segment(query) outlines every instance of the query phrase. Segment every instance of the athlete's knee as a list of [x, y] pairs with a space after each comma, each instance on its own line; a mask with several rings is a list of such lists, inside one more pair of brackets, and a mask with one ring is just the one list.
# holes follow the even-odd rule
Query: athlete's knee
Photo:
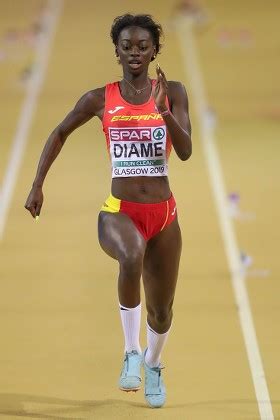
[[162, 327], [166, 325], [171, 324], [172, 319], [173, 315], [173, 312], [171, 308], [161, 308], [155, 312], [155, 317], [154, 317], [157, 324]]
[[139, 250], [135, 250], [131, 249], [121, 253], [118, 258], [120, 266], [120, 272], [123, 274], [129, 275], [133, 276], [133, 275], [137, 274], [141, 275], [142, 271], [143, 261], [143, 253]]
[[153, 328], [156, 332], [160, 333], [163, 333], [167, 331], [170, 327], [172, 322], [173, 314], [172, 305], [167, 305], [163, 307], [154, 307], [154, 308], [147, 306], [148, 316], [148, 322], [152, 329]]

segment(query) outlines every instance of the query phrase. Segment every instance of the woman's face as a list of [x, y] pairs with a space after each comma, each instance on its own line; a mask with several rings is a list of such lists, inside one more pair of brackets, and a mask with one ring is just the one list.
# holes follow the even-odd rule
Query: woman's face
[[116, 48], [116, 52], [124, 69], [133, 74], [138, 74], [147, 69], [151, 61], [151, 58], [156, 54], [156, 48], [154, 44], [152, 36], [149, 31], [140, 27], [135, 26], [131, 26], [123, 29], [120, 33], [118, 40], [118, 43]]

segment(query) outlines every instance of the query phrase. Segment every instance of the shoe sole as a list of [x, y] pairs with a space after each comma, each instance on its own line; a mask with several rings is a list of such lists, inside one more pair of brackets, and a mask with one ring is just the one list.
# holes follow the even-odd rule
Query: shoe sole
[[120, 387], [119, 389], [122, 391], [127, 392], [136, 392], [140, 390], [140, 387], [134, 388], [124, 388]]

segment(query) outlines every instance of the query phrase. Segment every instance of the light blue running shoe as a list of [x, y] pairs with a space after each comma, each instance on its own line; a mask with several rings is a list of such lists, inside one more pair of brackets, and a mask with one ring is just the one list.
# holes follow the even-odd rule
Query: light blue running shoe
[[163, 406], [166, 400], [166, 390], [161, 375], [162, 366], [150, 368], [145, 362], [145, 356], [147, 349], [144, 351], [143, 362], [145, 373], [145, 398], [150, 407], [155, 408], [159, 408]]
[[141, 373], [140, 373], [142, 362], [142, 355], [135, 350], [125, 353], [123, 368], [120, 376], [119, 383], [119, 388], [124, 391], [128, 392], [132, 391], [136, 392], [140, 389], [141, 381]]

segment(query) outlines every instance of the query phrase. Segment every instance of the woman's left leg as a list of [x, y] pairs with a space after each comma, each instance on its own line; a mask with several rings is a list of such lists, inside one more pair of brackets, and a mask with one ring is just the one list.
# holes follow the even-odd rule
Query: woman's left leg
[[147, 348], [144, 355], [145, 379], [145, 396], [148, 403], [154, 407], [159, 407], [163, 405], [165, 401], [165, 389], [161, 378], [160, 359], [161, 352], [166, 342], [171, 325], [172, 319], [172, 309], [178, 275], [178, 271], [182, 245], [181, 233], [177, 217], [170, 225], [148, 242], [144, 258], [143, 271], [143, 280], [145, 292], [147, 311]]

